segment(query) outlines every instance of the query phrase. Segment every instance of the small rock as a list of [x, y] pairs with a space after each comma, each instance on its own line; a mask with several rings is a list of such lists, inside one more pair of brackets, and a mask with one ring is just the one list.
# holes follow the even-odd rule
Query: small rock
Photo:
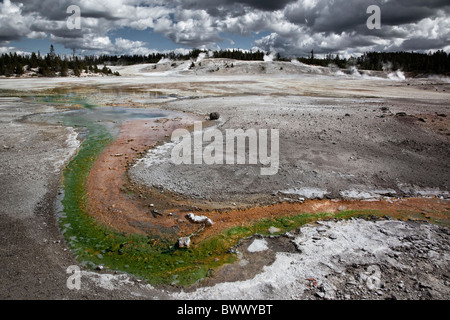
[[268, 232], [272, 234], [277, 233], [281, 231], [282, 230], [273, 226], [271, 226], [268, 230]]
[[185, 216], [190, 222], [198, 224], [203, 224], [206, 226], [211, 226], [214, 224], [212, 220], [209, 218], [205, 216], [198, 216], [192, 213], [189, 213]]
[[181, 248], [189, 248], [190, 244], [191, 241], [189, 237], [180, 237], [178, 240], [178, 247]]
[[400, 112], [396, 113], [396, 116], [406, 116], [407, 115], [406, 112]]
[[156, 210], [152, 209], [151, 210], [152, 215], [156, 218], [157, 216], [161, 216], [164, 215]]
[[250, 252], [259, 252], [264, 251], [269, 249], [267, 245], [267, 244], [266, 240], [262, 239], [256, 239], [248, 246], [247, 250]]
[[210, 117], [209, 115], [210, 120], [218, 120], [220, 117], [219, 113], [215, 112], [210, 113]]
[[427, 283], [421, 282], [419, 282], [419, 287], [421, 288], [432, 289], [432, 286]]

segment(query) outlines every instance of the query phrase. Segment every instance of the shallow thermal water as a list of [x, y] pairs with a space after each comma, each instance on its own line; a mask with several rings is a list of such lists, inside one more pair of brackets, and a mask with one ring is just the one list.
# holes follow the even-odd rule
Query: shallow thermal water
[[40, 114], [31, 116], [30, 120], [38, 122], [43, 122], [53, 124], [61, 124], [69, 126], [82, 127], [94, 124], [100, 125], [107, 129], [110, 134], [115, 137], [118, 134], [120, 125], [126, 121], [131, 120], [161, 118], [167, 116], [167, 112], [151, 109], [120, 107], [99, 106], [97, 107], [81, 108], [73, 110]]

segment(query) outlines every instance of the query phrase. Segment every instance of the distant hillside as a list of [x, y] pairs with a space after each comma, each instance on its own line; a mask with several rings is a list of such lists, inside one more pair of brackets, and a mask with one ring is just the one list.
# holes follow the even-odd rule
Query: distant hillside
[[[44, 56], [34, 53], [30, 55], [4, 54], [0, 55], [0, 76], [43, 76], [48, 77], [63, 76], [120, 75], [118, 71], [114, 72], [106, 66], [126, 66], [142, 64], [153, 64], [153, 69], [160, 71], [164, 61], [170, 61], [173, 68], [180, 61], [190, 64], [189, 69], [206, 70], [205, 66], [202, 67], [200, 61], [206, 58], [219, 61], [229, 61], [214, 69], [210, 69], [211, 61], [208, 65], [208, 72], [214, 72], [235, 67], [232, 61], [286, 62], [297, 61], [305, 65], [338, 68], [344, 71], [353, 68], [360, 70], [383, 71], [391, 71], [400, 70], [413, 75], [418, 74], [435, 74], [450, 75], [450, 55], [441, 50], [429, 54], [409, 52], [369, 52], [359, 57], [342, 58], [338, 55], [329, 54], [322, 58], [317, 58], [312, 50], [310, 57], [282, 58], [279, 54], [270, 55], [261, 51], [223, 50], [210, 52], [197, 49], [191, 50], [188, 54], [164, 53], [155, 53], [148, 55], [114, 55], [86, 56], [81, 58], [77, 56], [68, 57], [56, 55], [52, 45], [49, 53]], [[265, 73], [266, 66], [262, 64], [258, 73]], [[240, 69], [245, 72], [245, 68], [240, 64]], [[282, 71], [283, 65], [277, 70]], [[99, 65], [104, 65], [100, 70]]]

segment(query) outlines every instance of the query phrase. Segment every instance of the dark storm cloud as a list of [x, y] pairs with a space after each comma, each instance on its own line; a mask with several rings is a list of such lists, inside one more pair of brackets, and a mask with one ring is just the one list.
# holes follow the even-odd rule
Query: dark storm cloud
[[41, 24], [37, 23], [30, 26], [30, 30], [38, 32], [44, 32], [48, 34], [50, 34], [57, 37], [70, 39], [75, 38], [82, 38], [84, 33], [86, 33], [86, 31], [74, 29], [70, 30], [60, 24], [55, 25], [51, 23], [46, 24], [48, 23]]
[[285, 10], [285, 15], [288, 20], [294, 23], [310, 27], [313, 32], [331, 32], [338, 33], [355, 29], [358, 25], [365, 25], [368, 17], [366, 10], [370, 5], [378, 5], [381, 9], [382, 24], [393, 26], [416, 22], [436, 14], [439, 9], [444, 10], [449, 13], [450, 7], [447, 1], [440, 0], [430, 1], [407, 1], [403, 0], [386, 2], [382, 1], [366, 0], [341, 0], [327, 1], [319, 0], [315, 6], [311, 7], [305, 7], [301, 5], [288, 6]]
[[26, 15], [34, 13], [39, 13], [42, 17], [46, 17], [50, 20], [63, 20], [67, 18], [66, 8], [70, 5], [75, 1], [63, 0], [59, 1], [43, 0], [38, 1], [30, 0], [11, 0], [11, 2], [18, 5], [23, 4], [22, 9], [22, 13]]
[[7, 42], [12, 41], [21, 40], [19, 39], [23, 36], [16, 34], [9, 33], [7, 32], [5, 33], [1, 32], [0, 35], [0, 42], [4, 44], [2, 45], [6, 45]]
[[[304, 53], [309, 51], [304, 47], [313, 48], [317, 53], [338, 52], [363, 52], [367, 50], [425, 50], [429, 48], [449, 48], [450, 22], [450, 6], [448, 1], [439, 0], [425, 1], [414, 0], [410, 1], [402, 0], [395, 1], [361, 0], [341, 0], [327, 1], [321, 0], [311, 1], [305, 0], [287, 4], [283, 12], [286, 20], [302, 28], [302, 32], [309, 36], [294, 36], [290, 37], [279, 33], [259, 40], [257, 45], [266, 50], [272, 49], [294, 55], [298, 52]], [[378, 5], [381, 10], [381, 29], [370, 30], [366, 25], [369, 15], [366, 10], [371, 5]]]
[[55, 20], [59, 21], [66, 20], [70, 14], [67, 13], [67, 8], [72, 5], [76, 5], [80, 7], [83, 17], [90, 18], [103, 18], [109, 20], [115, 20], [119, 19], [112, 14], [107, 7], [95, 10], [85, 5], [82, 0], [74, 1], [76, 0], [38, 0], [40, 1], [32, 0], [11, 0], [12, 3], [20, 4], [21, 2], [23, 5], [22, 13], [26, 14], [31, 13], [39, 13], [43, 17], [47, 18], [50, 20]]
[[252, 8], [267, 11], [280, 10], [284, 8], [287, 4], [296, 1], [294, 0], [280, 0], [276, 1], [270, 0], [193, 0], [195, 1], [190, 0], [186, 1], [173, 1], [176, 3], [187, 9], [207, 9], [210, 14], [216, 13], [216, 16], [223, 13], [225, 10], [218, 10], [218, 8], [225, 8], [227, 11], [232, 12], [235, 10], [241, 11], [243, 7]]
[[447, 44], [446, 43], [443, 39], [432, 39], [416, 38], [412, 38], [404, 41], [401, 46], [396, 49], [400, 50], [411, 51], [421, 50], [419, 51], [426, 51], [432, 49], [438, 49], [443, 47]]
[[247, 5], [253, 8], [259, 9], [261, 10], [270, 11], [282, 9], [289, 3], [293, 2], [293, 0], [279, 0], [275, 1], [271, 0], [243, 0], [241, 1], [226, 1], [228, 2], [232, 5], [237, 3]]
[[[25, 37], [34, 38], [49, 36], [59, 43], [88, 50], [100, 48], [105, 51], [116, 42], [109, 38], [111, 31], [126, 27], [131, 29], [146, 30], [161, 34], [175, 43], [186, 46], [216, 48], [223, 43], [224, 39], [236, 35], [247, 36], [264, 32], [264, 36], [249, 45], [268, 51], [275, 51], [288, 55], [297, 55], [309, 52], [313, 48], [316, 53], [340, 52], [349, 54], [369, 50], [423, 50], [441, 48], [450, 49], [450, 5], [447, 0], [334, 0], [330, 1], [320, 0], [174, 0], [39, 0], [4, 0], [0, 5], [0, 41], [4, 43]], [[69, 5], [78, 5], [81, 10], [83, 26], [81, 30], [70, 30], [64, 25], [69, 15], [66, 11]], [[378, 5], [381, 9], [381, 30], [371, 30], [365, 25], [369, 15], [366, 11], [369, 5]], [[142, 42], [123, 39], [119, 42], [123, 48], [130, 43], [136, 51], [145, 52]]]

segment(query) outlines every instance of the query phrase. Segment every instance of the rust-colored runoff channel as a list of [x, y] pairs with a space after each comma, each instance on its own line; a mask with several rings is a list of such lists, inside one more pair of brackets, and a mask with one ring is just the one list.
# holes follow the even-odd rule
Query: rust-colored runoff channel
[[[322, 200], [308, 200], [303, 203], [280, 203], [267, 206], [244, 209], [216, 210], [210, 208], [196, 211], [196, 204], [189, 200], [181, 201], [177, 200], [167, 192], [163, 194], [143, 187], [130, 184], [127, 177], [127, 169], [137, 159], [143, 156], [148, 149], [154, 147], [157, 143], [166, 139], [176, 128], [192, 126], [194, 118], [176, 119], [161, 119], [129, 120], [122, 125], [117, 139], [108, 146], [101, 154], [91, 170], [88, 180], [87, 187], [89, 214], [102, 224], [124, 233], [157, 234], [161, 231], [181, 236], [190, 234], [198, 230], [198, 225], [194, 225], [185, 218], [186, 212], [193, 212], [199, 215], [206, 215], [214, 221], [214, 225], [203, 230], [193, 240], [197, 242], [231, 227], [242, 225], [265, 218], [286, 217], [301, 214], [327, 213], [334, 214], [346, 210], [373, 210], [393, 217], [404, 218], [406, 213], [415, 216], [419, 219], [435, 219], [443, 221], [447, 219], [445, 213], [450, 211], [448, 201], [435, 198], [422, 198], [388, 199], [376, 201]], [[155, 204], [150, 208], [149, 203]]]

